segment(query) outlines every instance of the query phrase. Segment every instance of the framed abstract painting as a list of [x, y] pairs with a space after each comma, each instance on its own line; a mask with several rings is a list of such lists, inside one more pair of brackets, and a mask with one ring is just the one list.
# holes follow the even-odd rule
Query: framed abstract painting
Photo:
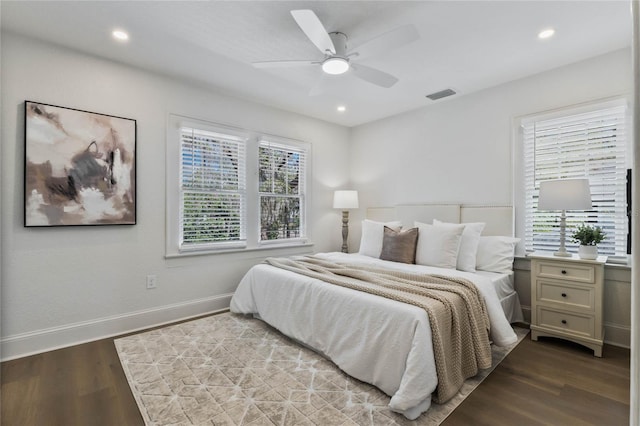
[[132, 225], [136, 223], [136, 120], [35, 102], [25, 101], [25, 154], [24, 183], [25, 195], [24, 223], [26, 227], [73, 226], [84, 225]]

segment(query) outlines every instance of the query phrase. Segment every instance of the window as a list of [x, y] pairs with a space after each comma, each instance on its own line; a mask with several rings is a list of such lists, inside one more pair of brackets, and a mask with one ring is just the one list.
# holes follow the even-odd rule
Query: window
[[599, 244], [599, 253], [610, 256], [626, 256], [627, 236], [626, 186], [627, 154], [627, 111], [625, 103], [615, 101], [572, 110], [526, 118], [521, 121], [525, 196], [524, 203], [525, 218], [524, 227], [524, 244], [527, 251], [543, 250], [552, 252], [559, 246], [559, 222], [560, 212], [537, 210], [539, 182], [552, 179], [574, 178], [589, 177], [593, 207], [588, 211], [567, 211], [567, 251], [577, 252], [577, 244], [571, 241], [570, 235], [578, 224], [585, 223], [601, 227], [606, 234], [605, 240]]
[[226, 135], [183, 126], [180, 130], [181, 145], [180, 200], [180, 248], [185, 250], [231, 243], [235, 246], [246, 244], [246, 215], [245, 142], [230, 135]]
[[278, 144], [263, 140], [259, 144], [259, 187], [260, 209], [260, 241], [286, 240], [297, 239], [304, 237], [304, 225], [306, 151], [295, 147]]
[[277, 136], [269, 136], [256, 132], [170, 114], [167, 124], [166, 159], [167, 163], [166, 200], [166, 257], [228, 251], [282, 248], [307, 244], [306, 209], [308, 195], [306, 185], [309, 173], [310, 144]]

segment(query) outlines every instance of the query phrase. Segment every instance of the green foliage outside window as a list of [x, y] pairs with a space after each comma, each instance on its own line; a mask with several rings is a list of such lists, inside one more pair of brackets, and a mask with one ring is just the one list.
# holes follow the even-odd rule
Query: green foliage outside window
[[240, 209], [229, 206], [240, 206], [240, 197], [236, 195], [228, 195], [185, 192], [183, 196], [183, 226], [182, 233], [184, 242], [192, 243], [205, 242], [236, 241], [241, 238], [241, 226]]
[[272, 240], [294, 238], [300, 237], [300, 203], [299, 198], [289, 198], [273, 196], [261, 196], [261, 240]]
[[260, 198], [261, 240], [273, 240], [295, 238], [299, 238], [301, 233], [301, 198], [300, 190], [301, 158], [302, 154], [296, 151], [268, 146], [261, 146], [259, 150], [259, 184]]

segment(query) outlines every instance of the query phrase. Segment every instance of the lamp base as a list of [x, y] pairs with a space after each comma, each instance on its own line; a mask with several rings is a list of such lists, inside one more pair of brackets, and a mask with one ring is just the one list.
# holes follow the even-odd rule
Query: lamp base
[[347, 211], [343, 211], [342, 214], [342, 231], [343, 243], [341, 248], [341, 252], [346, 253], [348, 253], [348, 247], [347, 243], [348, 237], [348, 224], [349, 212]]
[[554, 252], [554, 256], [561, 257], [572, 257], [571, 253], [567, 252], [565, 245], [566, 227], [566, 213], [563, 209], [561, 214], [560, 229], [560, 246], [557, 252]]

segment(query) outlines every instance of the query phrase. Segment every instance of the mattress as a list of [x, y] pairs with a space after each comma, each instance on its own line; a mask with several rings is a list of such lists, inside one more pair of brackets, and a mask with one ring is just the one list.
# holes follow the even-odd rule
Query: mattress
[[[431, 336], [431, 329], [427, 313], [422, 308], [331, 284], [261, 263], [250, 269], [241, 281], [231, 301], [231, 312], [249, 314], [260, 318], [286, 335], [320, 352], [351, 376], [374, 385], [391, 397], [390, 408], [413, 420], [430, 407], [432, 394], [438, 385]], [[356, 254], [325, 253], [317, 255], [329, 261], [389, 268], [394, 270], [455, 276], [468, 279], [476, 284], [485, 300], [491, 325], [491, 340], [500, 347], [515, 343], [516, 337], [505, 314], [495, 286], [500, 280], [478, 274], [446, 269], [390, 262]]]

